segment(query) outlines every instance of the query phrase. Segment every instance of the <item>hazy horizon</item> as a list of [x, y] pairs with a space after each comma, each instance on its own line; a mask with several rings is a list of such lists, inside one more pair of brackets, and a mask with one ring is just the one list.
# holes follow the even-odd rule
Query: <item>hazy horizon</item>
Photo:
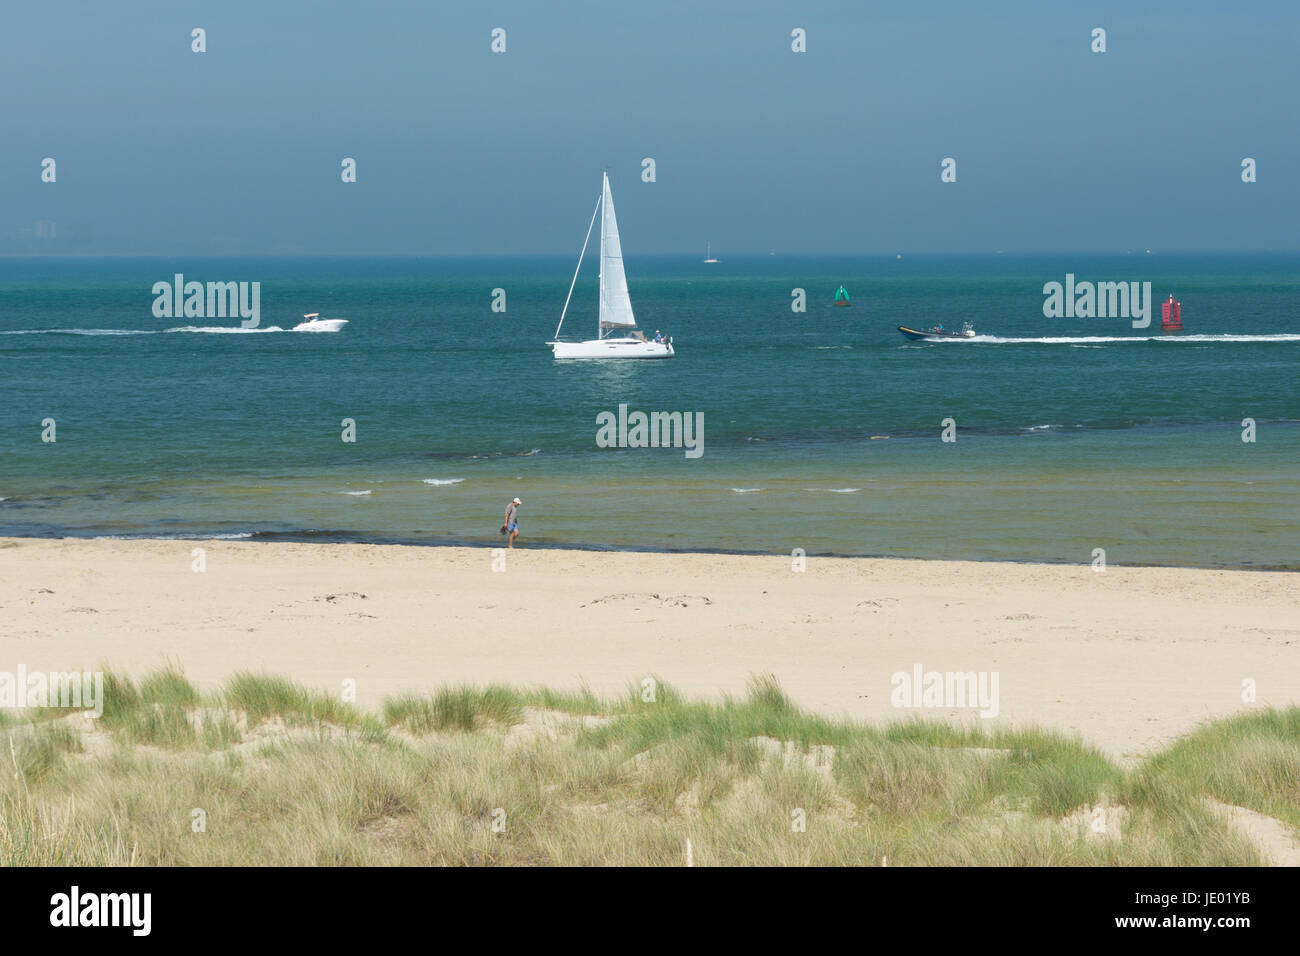
[[[177, 4], [153, 0], [115, 7], [59, 0], [4, 13], [0, 77], [9, 93], [0, 171], [0, 256], [193, 257], [577, 256], [605, 168], [609, 170], [627, 256], [714, 256], [879, 255], [1282, 253], [1298, 251], [1300, 70], [1294, 53], [1300, 10], [1276, 1], [1252, 5], [1247, 16], [1223, 2], [1098, 3], [1079, 11], [1014, 0], [987, 11], [951, 1], [876, 11], [835, 2], [793, 7], [773, 2], [615, 8], [589, 1], [549, 10], [514, 1], [481, 9], [330, 2]], [[956, 159], [957, 182], [940, 182], [941, 160]], [[356, 183], [340, 180], [343, 159], [356, 159]], [[506, 52], [491, 52], [493, 28], [506, 30]], [[806, 52], [791, 51], [793, 29], [806, 30]], [[1106, 52], [1092, 52], [1094, 27], [1106, 30]], [[205, 29], [206, 53], [190, 49], [195, 27]], [[56, 182], [41, 181], [45, 157], [56, 160]], [[1257, 182], [1242, 182], [1241, 162], [1257, 163]], [[656, 182], [641, 181], [644, 158], [654, 158]]]

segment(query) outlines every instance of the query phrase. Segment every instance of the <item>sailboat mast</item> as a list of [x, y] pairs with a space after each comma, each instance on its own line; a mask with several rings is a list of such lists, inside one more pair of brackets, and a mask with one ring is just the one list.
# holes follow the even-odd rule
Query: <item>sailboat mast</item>
[[604, 335], [601, 319], [606, 296], [605, 279], [606, 238], [605, 223], [605, 207], [604, 198], [609, 192], [607, 171], [602, 171], [602, 188], [600, 209], [602, 226], [600, 248], [599, 290], [598, 309], [598, 323], [597, 338], [601, 339]]
[[566, 300], [554, 337], [557, 341], [563, 323], [571, 297], [581, 266], [589, 240], [591, 231], [593, 227], [597, 209], [602, 207], [603, 195], [597, 199], [597, 205], [593, 209], [593, 213], [580, 255]]

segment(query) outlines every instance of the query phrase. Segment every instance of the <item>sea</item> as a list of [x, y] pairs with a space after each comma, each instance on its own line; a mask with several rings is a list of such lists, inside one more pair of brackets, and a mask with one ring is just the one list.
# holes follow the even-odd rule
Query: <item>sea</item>
[[[1039, 254], [726, 257], [711, 265], [694, 256], [631, 257], [625, 265], [639, 326], [672, 337], [677, 357], [661, 361], [555, 361], [549, 349], [573, 274], [574, 258], [0, 258], [0, 536], [370, 542], [497, 547], [506, 503], [520, 497], [520, 547], [864, 556], [1272, 569], [1300, 569], [1300, 254]], [[1151, 282], [1151, 327], [1137, 330], [1130, 319], [1046, 317], [1044, 284], [1074, 282]], [[238, 317], [157, 317], [154, 286], [179, 274], [187, 281], [260, 283], [259, 327], [244, 330]], [[701, 454], [679, 447], [617, 447], [598, 440], [602, 417], [616, 416], [623, 412], [680, 412], [703, 424]], [[569, 305], [561, 337], [591, 339], [597, 332], [597, 280], [589, 258]], [[968, 323], [978, 334], [966, 341], [910, 342], [896, 328]], [[348, 320], [338, 332], [292, 332], [307, 312]], [[1184, 331], [1161, 333], [1160, 303], [1171, 295], [1180, 300]], [[852, 305], [831, 304], [842, 284]]]

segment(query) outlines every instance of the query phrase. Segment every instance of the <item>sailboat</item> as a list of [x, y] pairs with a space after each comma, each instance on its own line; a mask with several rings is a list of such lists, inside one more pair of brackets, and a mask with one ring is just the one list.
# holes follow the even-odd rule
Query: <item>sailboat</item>
[[717, 259], [712, 257], [711, 252], [711, 243], [706, 243], [706, 259], [702, 261], [707, 264], [714, 264], [719, 263]]
[[[597, 201], [566, 301], [551, 345], [555, 359], [619, 358], [669, 358], [675, 355], [671, 338], [666, 341], [650, 341], [637, 329], [627, 285], [615, 212], [607, 173], [603, 173], [602, 193]], [[560, 342], [559, 335], [598, 212], [601, 217], [598, 338], [581, 342]], [[623, 337], [611, 336], [616, 331], [625, 332]]]

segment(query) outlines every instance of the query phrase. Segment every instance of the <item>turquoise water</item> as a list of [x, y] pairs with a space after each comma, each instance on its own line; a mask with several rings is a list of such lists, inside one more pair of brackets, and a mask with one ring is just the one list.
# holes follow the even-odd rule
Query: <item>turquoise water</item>
[[[678, 358], [660, 362], [556, 363], [547, 347], [574, 268], [572, 258], [381, 260], [0, 259], [0, 535], [208, 535], [493, 544], [506, 501], [519, 495], [525, 545], [885, 555], [1085, 562], [1101, 547], [1111, 563], [1300, 567], [1300, 298], [1300, 255], [791, 258], [778, 255], [705, 266], [696, 259], [629, 258], [629, 286], [641, 326], [674, 335]], [[1090, 281], [1152, 281], [1153, 329], [1137, 332], [1126, 319], [1044, 319], [1042, 284], [1071, 274]], [[262, 331], [237, 331], [238, 319], [155, 319], [151, 286], [179, 272], [196, 281], [260, 281]], [[632, 410], [704, 413], [704, 455], [689, 460], [680, 449], [596, 447], [596, 416], [625, 404]], [[907, 343], [894, 327], [971, 321], [981, 336], [972, 342]], [[596, 290], [590, 268], [575, 290], [564, 337], [594, 334]], [[350, 320], [338, 334], [285, 333], [309, 311]], [[1158, 303], [1172, 293], [1183, 302], [1184, 334], [1160, 335]], [[841, 282], [854, 298], [847, 310], [829, 305]], [[791, 312], [791, 289], [807, 290], [807, 313]], [[342, 418], [356, 420], [356, 443], [340, 441]], [[1243, 418], [1257, 421], [1257, 442], [1241, 442]], [[957, 442], [939, 440], [943, 419], [956, 420]], [[43, 419], [56, 420], [57, 443], [41, 442]], [[492, 312], [492, 289], [506, 290], [506, 312]]]

